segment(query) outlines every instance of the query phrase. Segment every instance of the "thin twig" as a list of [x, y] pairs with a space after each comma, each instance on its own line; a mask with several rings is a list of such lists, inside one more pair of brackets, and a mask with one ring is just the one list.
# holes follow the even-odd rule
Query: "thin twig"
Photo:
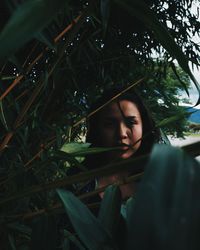
[[[43, 214], [49, 214], [55, 211], [56, 210], [60, 209], [64, 206], [60, 203], [58, 203], [50, 207], [42, 209], [41, 209], [35, 212], [31, 212], [24, 214], [20, 214], [11, 216], [7, 216], [6, 219], [8, 219], [10, 224], [10, 220], [13, 221], [20, 219], [24, 220], [31, 219], [34, 217], [39, 216]], [[108, 184], [103, 187], [99, 188], [96, 189], [87, 193], [82, 194], [77, 196], [80, 200], [84, 200], [84, 199], [92, 197], [102, 192], [104, 192], [107, 187], [111, 185], [111, 184]], [[120, 181], [112, 183], [113, 186], [114, 185], [119, 186], [124, 185], [137, 180], [143, 176], [143, 172], [132, 176], [127, 177]], [[86, 205], [90, 208], [94, 206], [94, 204], [96, 205], [96, 203], [88, 204]], [[62, 212], [65, 210], [63, 209], [60, 211]], [[99, 201], [98, 204], [100, 205]]]
[[140, 79], [129, 86], [119, 93], [113, 97], [108, 101], [99, 107], [95, 110], [90, 113], [85, 117], [81, 118], [79, 121], [72, 125], [72, 127], [76, 127], [77, 126], [87, 119], [92, 116], [96, 113], [102, 109], [110, 103], [126, 92], [138, 84], [144, 81], [145, 78], [142, 78]]
[[35, 44], [26, 58], [22, 66], [24, 68], [31, 55], [32, 55], [36, 48], [38, 44], [38, 42], [35, 43], [37, 44]]
[[[37, 86], [33, 93], [18, 116], [14, 124], [14, 126], [13, 130], [16, 130], [19, 126], [22, 121], [22, 120], [34, 101], [40, 92], [42, 88], [44, 85], [44, 81], [42, 82], [41, 80], [41, 83], [37, 85]], [[80, 28], [80, 24], [84, 21], [84, 19], [87, 15], [88, 14], [88, 10], [86, 9], [84, 13], [78, 19], [80, 23], [78, 26], [76, 25], [74, 30], [66, 43], [67, 45], [64, 45], [62, 50], [58, 58], [54, 64], [49, 71], [48, 78], [50, 77], [50, 76], [53, 72], [55, 68], [60, 61], [66, 48], [66, 47], [70, 41], [74, 38], [75, 34], [77, 33]], [[14, 134], [14, 132], [11, 133], [13, 134], [10, 133], [6, 135], [3, 141], [0, 145], [0, 152], [2, 151], [9, 142]], [[9, 87], [0, 98], [0, 102], [12, 89], [24, 76], [22, 75], [16, 79], [15, 80], [11, 85], [13, 86], [9, 86]]]
[[[6, 90], [0, 97], [0, 101], [2, 101], [16, 85], [24, 78], [24, 75], [19, 75], [11, 84]], [[77, 23], [81, 15], [80, 15], [75, 19], [74, 19], [72, 23], [65, 28], [61, 33], [54, 38], [54, 42], [57, 43], [66, 33], [67, 32]], [[27, 69], [26, 73], [30, 72], [30, 71], [35, 63], [43, 56], [44, 52], [41, 52], [40, 54], [36, 56], [36, 57], [30, 64]], [[46, 46], [45, 51], [49, 49]], [[26, 62], [26, 60], [23, 65], [24, 66]]]
[[5, 198], [0, 201], [0, 205], [6, 204], [6, 203], [38, 193], [42, 191], [46, 191], [57, 188], [57, 187], [61, 187], [90, 180], [95, 176], [98, 177], [107, 175], [110, 175], [116, 172], [133, 169], [131, 164], [135, 163], [134, 173], [132, 174], [137, 174], [143, 172], [144, 168], [144, 166], [148, 158], [148, 155], [144, 155], [139, 157], [132, 159], [127, 159], [123, 161], [117, 162], [113, 164], [109, 164], [99, 169], [96, 169], [81, 173], [72, 176], [68, 176], [60, 180], [55, 181], [47, 183], [48, 184], [42, 184], [35, 186], [33, 186], [28, 189], [24, 190], [21, 192], [10, 196]]

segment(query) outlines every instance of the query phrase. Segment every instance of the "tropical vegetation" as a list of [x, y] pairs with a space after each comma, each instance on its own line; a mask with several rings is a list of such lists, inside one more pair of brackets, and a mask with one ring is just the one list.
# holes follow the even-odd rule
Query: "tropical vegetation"
[[[153, 113], [157, 126], [162, 128], [164, 132], [181, 134], [185, 128], [185, 112], [179, 105], [179, 90], [189, 91], [189, 77], [194, 83], [199, 94], [200, 87], [190, 70], [189, 63], [194, 67], [199, 67], [200, 46], [192, 39], [199, 34], [200, 23], [198, 17], [199, 2], [194, 0], [112, 0], [87, 1], [77, 0], [73, 1], [37, 0], [5, 0], [0, 4], [4, 14], [0, 16], [0, 120], [1, 135], [0, 146], [1, 161], [0, 172], [0, 241], [1, 249], [151, 249], [199, 249], [200, 244], [198, 235], [200, 226], [199, 215], [200, 205], [199, 200], [200, 182], [199, 164], [193, 157], [200, 154], [198, 143], [177, 150], [167, 145], [155, 146], [151, 156], [145, 156], [87, 171], [82, 160], [88, 154], [98, 153], [109, 149], [89, 148], [88, 143], [80, 143], [86, 129], [85, 122], [88, 115], [88, 108], [105, 89], [115, 85], [128, 89], [134, 87], [141, 93]], [[100, 204], [87, 204], [88, 199], [99, 193], [100, 189], [87, 193], [80, 193], [80, 187], [97, 176], [113, 173], [125, 168], [130, 169], [134, 163], [138, 167], [128, 181], [142, 178], [140, 188], [135, 197], [128, 200], [123, 214], [118, 186], [108, 187], [105, 197]], [[100, 207], [98, 217], [94, 216], [88, 208]], [[68, 176], [70, 168], [78, 168], [81, 173]]]

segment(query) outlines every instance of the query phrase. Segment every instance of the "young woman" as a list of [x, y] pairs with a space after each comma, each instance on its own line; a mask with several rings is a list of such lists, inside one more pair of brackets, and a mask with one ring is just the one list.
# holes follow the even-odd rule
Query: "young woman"
[[[102, 108], [89, 118], [88, 123], [88, 131], [86, 141], [91, 143], [91, 147], [118, 147], [120, 150], [111, 151], [101, 154], [88, 157], [85, 162], [89, 169], [97, 168], [112, 162], [138, 156], [144, 154], [150, 153], [153, 144], [159, 141], [160, 137], [160, 133], [156, 128], [153, 120], [140, 97], [133, 90], [125, 93], [119, 96], [115, 99], [109, 102], [112, 98], [121, 92], [123, 90], [117, 89], [113, 89], [106, 92], [91, 108], [91, 112], [104, 105], [104, 107]], [[121, 181], [130, 175], [130, 172], [122, 171], [122, 172], [100, 178], [96, 182], [96, 187], [103, 187], [113, 183]], [[120, 186], [123, 200], [129, 197], [134, 193], [135, 189], [134, 182]], [[99, 194], [102, 198], [103, 193]]]

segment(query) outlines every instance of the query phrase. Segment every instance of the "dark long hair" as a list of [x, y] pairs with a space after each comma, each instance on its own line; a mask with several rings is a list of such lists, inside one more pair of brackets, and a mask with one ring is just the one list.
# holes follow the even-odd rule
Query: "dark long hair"
[[[130, 101], [136, 105], [140, 113], [142, 121], [142, 136], [143, 134], [141, 145], [133, 156], [133, 157], [144, 154], [150, 153], [151, 150], [154, 143], [158, 142], [160, 138], [160, 134], [159, 130], [155, 126], [155, 122], [154, 122], [150, 113], [142, 100], [135, 90], [130, 90], [124, 93], [117, 97], [114, 101], [119, 101], [126, 100]], [[88, 130], [86, 138], [87, 142], [91, 143], [91, 147], [96, 147], [101, 146], [99, 135], [100, 128], [99, 125], [100, 114], [101, 110], [106, 108], [106, 106], [101, 109], [88, 118]], [[113, 97], [117, 95], [123, 91], [122, 89], [110, 89], [103, 94], [91, 107], [89, 113], [93, 112], [106, 103], [110, 101]], [[106, 163], [102, 155], [94, 155], [86, 158], [87, 166], [90, 168], [100, 167], [98, 166]]]

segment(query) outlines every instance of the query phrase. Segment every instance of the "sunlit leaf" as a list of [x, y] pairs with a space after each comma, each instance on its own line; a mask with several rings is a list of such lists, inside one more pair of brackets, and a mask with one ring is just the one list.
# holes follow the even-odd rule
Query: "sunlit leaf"
[[88, 143], [77, 143], [73, 142], [75, 143], [70, 143], [64, 144], [64, 146], [60, 149], [63, 151], [70, 154], [75, 157], [76, 156], [84, 156], [92, 154], [96, 154], [106, 152], [117, 150], [119, 150], [119, 147], [109, 147], [111, 148], [105, 147], [88, 147], [92, 144]]
[[51, 157], [57, 160], [63, 160], [68, 162], [69, 163], [74, 165], [80, 169], [84, 171], [85, 170], [86, 170], [85, 166], [78, 161], [78, 159], [76, 159], [74, 155], [61, 151], [58, 151], [56, 152], [52, 154], [51, 153]]
[[67, 143], [62, 146], [61, 150], [67, 153], [75, 153], [80, 151], [84, 149], [86, 149], [92, 144], [88, 143], [84, 143], [70, 142], [72, 143]]

